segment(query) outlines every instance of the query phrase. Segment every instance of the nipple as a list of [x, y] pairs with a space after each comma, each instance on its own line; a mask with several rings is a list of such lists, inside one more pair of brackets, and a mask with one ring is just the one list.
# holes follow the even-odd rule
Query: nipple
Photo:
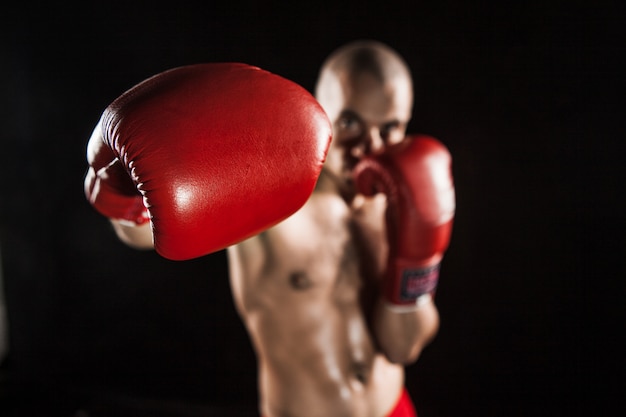
[[365, 386], [367, 384], [369, 377], [370, 370], [368, 366], [363, 362], [355, 362], [352, 366], [353, 375], [356, 380]]
[[296, 290], [302, 291], [312, 287], [313, 283], [307, 274], [303, 272], [295, 272], [290, 275], [289, 280], [290, 286]]

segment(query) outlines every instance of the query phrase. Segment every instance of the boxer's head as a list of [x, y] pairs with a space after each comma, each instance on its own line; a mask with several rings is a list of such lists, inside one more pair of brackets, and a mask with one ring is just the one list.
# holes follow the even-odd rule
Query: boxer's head
[[413, 102], [413, 88], [411, 74], [404, 60], [393, 50], [380, 42], [370, 41], [356, 41], [339, 48], [328, 57], [321, 68], [315, 92], [316, 97], [326, 112], [333, 126], [333, 137], [327, 158], [326, 168], [341, 179], [349, 179], [353, 166], [365, 155], [379, 153], [387, 146], [401, 142], [405, 136], [407, 125], [411, 117]]

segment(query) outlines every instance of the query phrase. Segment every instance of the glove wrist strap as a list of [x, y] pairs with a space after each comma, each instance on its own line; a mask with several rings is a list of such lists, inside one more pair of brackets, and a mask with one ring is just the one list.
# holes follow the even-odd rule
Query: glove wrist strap
[[400, 258], [392, 261], [390, 268], [390, 275], [387, 284], [387, 289], [386, 293], [388, 301], [392, 304], [398, 306], [409, 306], [414, 307], [423, 302], [422, 296], [431, 295], [435, 292], [438, 284], [440, 267], [440, 262], [428, 265], [417, 266], [415, 261]]

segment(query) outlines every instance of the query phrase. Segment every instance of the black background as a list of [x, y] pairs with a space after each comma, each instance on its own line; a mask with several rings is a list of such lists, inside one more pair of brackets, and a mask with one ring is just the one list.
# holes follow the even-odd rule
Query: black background
[[408, 370], [408, 385], [421, 417], [616, 415], [623, 411], [626, 225], [623, 196], [623, 73], [617, 65], [624, 55], [621, 6], [581, 1], [480, 2], [454, 1], [385, 1], [378, 4], [339, 0], [335, 2], [177, 2], [165, 5], [133, 2], [85, 2], [72, 6], [19, 3], [4, 8], [2, 32], [2, 120], [0, 156], [0, 246], [10, 334], [10, 354], [1, 367], [0, 403], [2, 416], [237, 415], [254, 415], [257, 398], [255, 361], [248, 338], [232, 304], [224, 252], [182, 263], [164, 260], [151, 252], [133, 251], [116, 240], [106, 220], [95, 213], [82, 196], [86, 142], [104, 107], [132, 85], [165, 69], [198, 62], [237, 61], [257, 65], [297, 82], [312, 92], [322, 60], [335, 48], [356, 38], [383, 40], [404, 55], [415, 75], [416, 106], [409, 131], [432, 134], [448, 145], [453, 156], [457, 198], [457, 214], [453, 239], [445, 260], [437, 299], [443, 324], [437, 338]]

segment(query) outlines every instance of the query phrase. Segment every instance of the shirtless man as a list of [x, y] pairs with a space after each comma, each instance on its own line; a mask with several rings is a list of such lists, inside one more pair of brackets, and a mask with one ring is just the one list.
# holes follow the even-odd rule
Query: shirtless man
[[[322, 66], [315, 94], [332, 125], [333, 138], [315, 188], [302, 207], [282, 221], [227, 247], [235, 304], [249, 332], [258, 360], [261, 415], [266, 417], [369, 416], [415, 416], [415, 409], [404, 388], [404, 365], [414, 362], [439, 329], [439, 316], [432, 297], [437, 284], [438, 268], [449, 239], [454, 208], [454, 194], [447, 150], [433, 138], [405, 136], [412, 109], [412, 80], [407, 66], [395, 51], [378, 42], [354, 42], [336, 50]], [[120, 238], [135, 247], [152, 247], [157, 240], [153, 228], [108, 216]], [[411, 188], [419, 188], [422, 194], [412, 198]], [[409, 187], [397, 186], [396, 182], [407, 182]], [[414, 180], [411, 168], [420, 172]]]

